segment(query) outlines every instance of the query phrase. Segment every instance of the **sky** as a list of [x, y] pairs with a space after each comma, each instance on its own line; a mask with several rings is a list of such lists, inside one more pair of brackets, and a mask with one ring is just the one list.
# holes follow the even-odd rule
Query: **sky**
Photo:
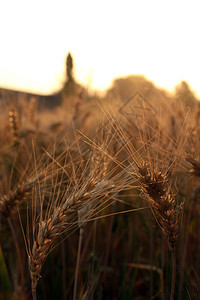
[[62, 85], [65, 79], [65, 63], [66, 55], [70, 51], [74, 59], [75, 67], [74, 74], [78, 82], [83, 84], [90, 89], [105, 89], [111, 85], [114, 78], [131, 74], [142, 74], [157, 85], [171, 90], [182, 80], [187, 81], [192, 89], [200, 96], [200, 46], [199, 37], [200, 19], [199, 14], [200, 2], [192, 0], [188, 1], [170, 0], [166, 1], [160, 0], [105, 0], [53, 0], [8, 0], [0, 2], [0, 87], [24, 90], [35, 93], [50, 94], [58, 90]]

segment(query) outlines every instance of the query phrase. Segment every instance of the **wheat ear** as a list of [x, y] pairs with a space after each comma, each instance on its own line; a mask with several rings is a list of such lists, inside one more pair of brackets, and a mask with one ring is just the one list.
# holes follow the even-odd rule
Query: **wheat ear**
[[167, 235], [168, 239], [169, 249], [171, 253], [172, 257], [173, 270], [172, 277], [171, 289], [170, 300], [174, 299], [175, 284], [176, 276], [176, 261], [175, 248], [177, 240], [180, 227], [180, 219], [182, 214], [183, 208], [183, 202], [179, 205], [177, 205], [169, 186], [166, 176], [160, 172], [156, 171], [151, 172], [146, 163], [138, 167], [140, 185], [141, 183], [142, 192], [147, 198], [149, 202], [155, 217], [163, 232]]
[[153, 211], [157, 221], [163, 231], [167, 234], [169, 245], [170, 251], [175, 251], [175, 247], [178, 235], [180, 224], [180, 216], [182, 215], [183, 203], [178, 206], [170, 190], [166, 176], [160, 172], [156, 171], [152, 172], [148, 169], [147, 164], [143, 164], [143, 166], [139, 166], [138, 171], [139, 169], [139, 178], [143, 195], [147, 196], [149, 202]]
[[9, 120], [8, 118], [10, 128], [12, 132], [14, 140], [13, 143], [14, 146], [18, 146], [19, 142], [19, 127], [17, 113], [13, 108], [10, 112], [9, 110]]
[[188, 155], [189, 156], [185, 158], [186, 161], [190, 163], [191, 167], [191, 169], [189, 171], [191, 174], [197, 177], [200, 177], [200, 162]]
[[[35, 293], [38, 281], [40, 277], [41, 270], [49, 251], [50, 246], [51, 246], [56, 238], [65, 231], [66, 231], [69, 226], [67, 223], [68, 218], [73, 214], [77, 212], [85, 206], [94, 201], [98, 202], [108, 195], [112, 190], [113, 186], [110, 182], [102, 180], [101, 182], [92, 181], [88, 184], [83, 186], [80, 190], [74, 193], [70, 196], [66, 198], [62, 205], [55, 208], [53, 212], [46, 220], [42, 220], [39, 224], [37, 235], [33, 244], [32, 250], [29, 254], [29, 267], [32, 283], [32, 291], [34, 295]], [[88, 216], [89, 218], [89, 211]]]
[[13, 191], [11, 191], [9, 195], [3, 195], [0, 199], [0, 230], [3, 225], [8, 217], [13, 213], [20, 202], [26, 198], [32, 190], [35, 183], [42, 180], [44, 177], [43, 173], [38, 175], [38, 176], [33, 177], [33, 178], [22, 183], [17, 186], [17, 188]]

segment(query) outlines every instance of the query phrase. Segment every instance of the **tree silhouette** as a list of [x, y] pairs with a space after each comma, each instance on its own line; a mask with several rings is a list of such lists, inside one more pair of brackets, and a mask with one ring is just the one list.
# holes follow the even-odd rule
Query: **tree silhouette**
[[73, 76], [73, 61], [72, 57], [70, 53], [68, 53], [66, 61], [66, 82], [64, 86], [64, 94], [65, 96], [69, 96], [74, 94], [75, 86], [75, 82]]
[[73, 60], [71, 54], [69, 53], [67, 57], [66, 64], [66, 71], [68, 80], [73, 80], [72, 69], [73, 71]]

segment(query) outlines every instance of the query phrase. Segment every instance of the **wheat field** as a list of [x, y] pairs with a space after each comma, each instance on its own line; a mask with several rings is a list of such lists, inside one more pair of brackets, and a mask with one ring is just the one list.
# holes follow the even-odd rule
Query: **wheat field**
[[200, 299], [200, 180], [200, 124], [199, 120], [200, 106], [198, 100], [184, 81], [173, 95], [155, 87], [152, 83], [138, 76], [116, 80], [105, 96], [89, 95], [86, 90], [77, 92], [69, 75], [68, 81], [63, 90], [61, 104], [52, 109], [39, 109], [37, 99], [14, 99], [2, 96], [0, 104], [0, 299], [49, 299], [104, 299], [118, 299], [122, 300], [135, 299]]

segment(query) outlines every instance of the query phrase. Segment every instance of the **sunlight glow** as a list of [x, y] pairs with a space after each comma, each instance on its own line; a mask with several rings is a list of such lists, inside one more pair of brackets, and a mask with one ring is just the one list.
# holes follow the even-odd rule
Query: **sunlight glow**
[[60, 88], [65, 77], [65, 59], [68, 51], [72, 52], [75, 62], [75, 75], [78, 81], [85, 84], [90, 88], [103, 89], [109, 86], [114, 78], [130, 74], [143, 74], [157, 85], [171, 89], [182, 80], [188, 81], [192, 89], [200, 95], [199, 73], [200, 67], [200, 44], [198, 40], [198, 32], [200, 27], [199, 8], [199, 1], [166, 1], [156, 0], [150, 1], [146, 0], [136, 1], [131, 0], [119, 1], [94, 1], [90, 0], [58, 1], [42, 0], [28, 1], [22, 0], [16, 1], [7, 0], [0, 3], [1, 17], [0, 21], [1, 35], [0, 58], [0, 87], [5, 87], [41, 93], [52, 93]]

